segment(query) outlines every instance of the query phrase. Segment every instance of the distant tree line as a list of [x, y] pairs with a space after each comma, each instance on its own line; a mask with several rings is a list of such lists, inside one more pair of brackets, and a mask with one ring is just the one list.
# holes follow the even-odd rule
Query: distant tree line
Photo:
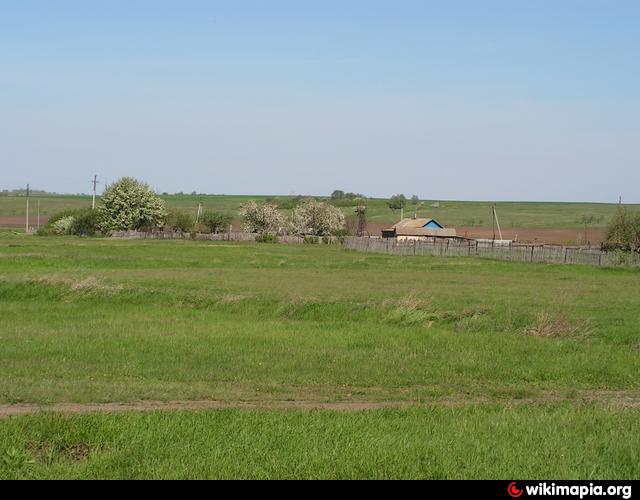
[[[8, 197], [13, 196], [26, 196], [27, 192], [26, 189], [16, 189], [12, 190], [4, 189], [0, 191], [0, 196], [4, 196]], [[34, 196], [41, 196], [53, 194], [48, 192], [44, 190], [30, 190], [30, 194]]]
[[335, 190], [331, 195], [331, 200], [342, 200], [346, 199], [347, 200], [366, 199], [367, 197], [362, 194], [350, 192], [345, 192], [341, 190]]

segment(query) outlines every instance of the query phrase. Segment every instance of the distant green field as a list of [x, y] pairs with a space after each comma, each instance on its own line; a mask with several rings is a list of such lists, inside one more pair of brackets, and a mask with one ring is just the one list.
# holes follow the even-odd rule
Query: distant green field
[[[580, 218], [584, 215], [594, 216], [593, 227], [604, 227], [617, 210], [617, 204], [563, 203], [539, 202], [501, 202], [496, 204], [501, 224], [504, 228], [559, 229], [573, 229], [581, 227]], [[471, 226], [486, 227], [492, 225], [491, 202], [434, 201], [426, 201], [414, 207], [409, 201], [404, 214], [438, 218], [447, 226]], [[163, 197], [171, 206], [186, 210], [195, 215], [198, 203], [202, 201], [205, 209], [223, 212], [238, 218], [238, 210], [242, 203], [252, 199], [263, 201], [271, 196], [241, 196], [219, 195], [198, 196], [192, 195], [169, 195]], [[45, 196], [32, 198], [31, 207], [31, 216], [34, 221], [39, 199], [41, 217], [48, 217], [64, 209], [90, 206], [91, 196]], [[368, 201], [369, 213], [369, 221], [373, 223], [393, 223], [399, 219], [401, 213], [390, 210], [387, 205], [387, 200], [373, 199]], [[25, 216], [25, 199], [21, 197], [5, 197], [0, 197], [0, 227], [2, 217], [13, 216]], [[341, 207], [347, 216], [352, 215], [353, 211], [352, 207]], [[287, 201], [287, 197], [279, 197], [283, 202]], [[635, 209], [640, 209], [640, 205], [630, 206]], [[439, 204], [438, 208], [432, 207], [435, 203]]]
[[162, 412], [147, 414], [14, 417], [0, 421], [0, 477], [537, 477], [626, 478], [640, 475], [640, 331], [640, 270], [520, 264], [469, 259], [408, 258], [348, 252], [333, 246], [295, 246], [176, 241], [130, 241], [103, 239], [45, 238], [0, 234], [0, 404], [218, 400], [232, 405], [250, 402], [259, 407], [274, 401], [400, 403], [419, 407], [393, 410], [335, 411], [226, 410], [221, 412]]

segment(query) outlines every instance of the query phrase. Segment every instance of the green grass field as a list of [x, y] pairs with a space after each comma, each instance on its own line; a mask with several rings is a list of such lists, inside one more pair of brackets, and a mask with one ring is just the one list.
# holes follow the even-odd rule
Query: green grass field
[[[580, 218], [584, 215], [594, 216], [593, 227], [604, 227], [617, 210], [617, 204], [530, 202], [501, 202], [496, 204], [501, 223], [504, 228], [557, 229], [574, 229], [581, 228]], [[437, 218], [448, 226], [466, 226], [487, 227], [492, 225], [491, 202], [483, 202], [439, 201], [439, 208], [432, 208], [433, 201], [426, 201], [416, 207], [409, 202], [406, 209], [406, 214]], [[169, 205], [196, 214], [198, 202], [202, 201], [205, 209], [223, 212], [237, 218], [240, 205], [250, 199], [265, 200], [268, 196], [253, 196], [209, 195], [205, 196], [183, 195], [169, 195], [163, 197]], [[89, 206], [92, 199], [88, 196], [43, 196], [33, 198], [31, 202], [31, 218], [35, 221], [38, 198], [40, 202], [41, 217], [48, 217], [62, 210]], [[371, 223], [396, 223], [400, 214], [389, 209], [386, 200], [372, 198], [368, 203], [368, 218]], [[0, 197], [0, 222], [3, 217], [25, 216], [25, 199], [21, 197], [5, 197]], [[346, 215], [353, 215], [352, 207], [342, 207]], [[639, 209], [639, 205], [629, 205], [633, 209]], [[279, 199], [286, 200], [286, 196]]]
[[[248, 245], [183, 241], [119, 241], [104, 239], [46, 238], [0, 234], [0, 405], [118, 403], [146, 401], [221, 401], [231, 410], [79, 415], [41, 414], [0, 419], [0, 477], [230, 477], [615, 478], [640, 477], [640, 270], [521, 264], [470, 259], [411, 258], [353, 253], [331, 246]], [[363, 410], [313, 410], [319, 403], [360, 403]], [[254, 410], [240, 409], [249, 402]]]

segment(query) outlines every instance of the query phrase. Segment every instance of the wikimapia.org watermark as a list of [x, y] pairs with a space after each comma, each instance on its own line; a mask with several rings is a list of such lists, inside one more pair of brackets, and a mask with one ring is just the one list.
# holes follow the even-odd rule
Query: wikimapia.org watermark
[[554, 483], [549, 484], [544, 482], [534, 485], [525, 485], [523, 489], [519, 488], [516, 482], [512, 482], [508, 488], [509, 495], [513, 498], [519, 498], [526, 494], [526, 496], [549, 496], [553, 497], [560, 496], [573, 496], [582, 499], [588, 497], [602, 496], [619, 497], [625, 500], [631, 499], [632, 494], [632, 487], [629, 485], [613, 485], [607, 486], [590, 484], [588, 485], [558, 485]]

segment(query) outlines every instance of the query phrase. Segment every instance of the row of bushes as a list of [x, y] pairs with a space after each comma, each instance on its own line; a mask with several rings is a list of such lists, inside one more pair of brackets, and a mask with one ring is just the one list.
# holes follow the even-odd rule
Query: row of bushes
[[227, 215], [211, 211], [205, 211], [197, 222], [191, 214], [175, 209], [170, 209], [165, 220], [164, 229], [167, 230], [187, 232], [212, 233], [219, 233], [227, 231], [231, 222], [231, 217]]
[[[84, 209], [66, 210], [55, 215], [50, 219], [45, 227], [39, 230], [38, 234], [43, 236], [52, 235], [96, 236], [101, 234], [100, 211], [89, 208]], [[227, 231], [232, 217], [216, 212], [204, 212], [197, 224], [194, 217], [189, 213], [178, 210], [169, 210], [162, 228], [167, 231], [174, 231], [208, 233], [219, 233]], [[149, 227], [148, 229], [158, 229]]]
[[[334, 243], [336, 241], [331, 237], [305, 236], [304, 239], [304, 244], [313, 245], [325, 244], [329, 245]], [[256, 236], [256, 242], [261, 243], [278, 243], [279, 239], [278, 235], [270, 233], [264, 233]], [[340, 236], [337, 241], [342, 241]]]

